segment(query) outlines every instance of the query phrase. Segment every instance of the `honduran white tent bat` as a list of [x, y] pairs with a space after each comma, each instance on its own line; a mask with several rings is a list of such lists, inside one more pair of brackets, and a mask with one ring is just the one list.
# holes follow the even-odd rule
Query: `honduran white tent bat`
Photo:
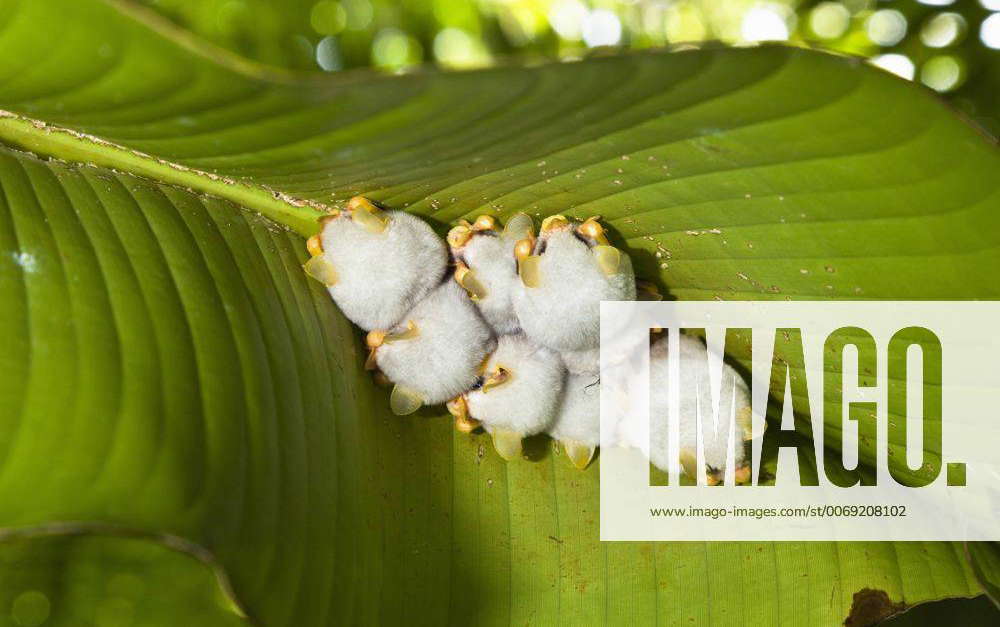
[[512, 217], [501, 233], [494, 218], [486, 215], [479, 216], [474, 223], [464, 222], [450, 229], [447, 239], [456, 263], [455, 280], [465, 288], [485, 319], [498, 335], [520, 332], [520, 326], [511, 301], [512, 292], [519, 282], [514, 251], [517, 242], [533, 235], [532, 218], [522, 213]]
[[309, 239], [308, 247], [312, 257], [304, 266], [307, 272], [325, 284], [341, 311], [354, 323], [365, 330], [387, 329], [395, 325], [432, 289], [441, 282], [447, 269], [448, 255], [445, 245], [429, 226], [419, 218], [402, 211], [383, 211], [366, 198], [354, 197], [346, 204], [346, 209], [322, 218], [320, 233]]
[[596, 375], [578, 375], [568, 374], [561, 402], [556, 414], [556, 419], [547, 432], [555, 439], [561, 443], [567, 456], [576, 467], [582, 470], [589, 464], [600, 442], [600, 382]]
[[[697, 478], [697, 421], [699, 409], [701, 413], [703, 440], [704, 466], [701, 470], [706, 473], [706, 481], [711, 485], [723, 480], [727, 459], [730, 431], [734, 434], [735, 479], [739, 482], [747, 481], [750, 471], [746, 459], [744, 442], [750, 439], [751, 401], [749, 388], [744, 380], [730, 365], [723, 362], [719, 390], [717, 424], [713, 418], [712, 392], [708, 364], [708, 348], [700, 339], [680, 333], [678, 355], [680, 359], [678, 401], [680, 460], [685, 474], [693, 478]], [[653, 342], [650, 348], [650, 410], [649, 455], [653, 465], [667, 471], [669, 462], [668, 447], [669, 436], [668, 421], [669, 402], [668, 339], [665, 334]]]
[[[558, 214], [543, 221], [538, 241], [522, 240], [516, 248], [521, 284], [514, 292], [514, 309], [523, 330], [534, 342], [561, 352], [579, 352], [597, 349], [600, 337], [600, 300], [634, 300], [636, 293], [632, 265], [628, 256], [610, 245], [596, 217], [577, 224]], [[568, 363], [578, 370], [578, 364], [571, 356]], [[591, 356], [583, 361], [593, 364], [595, 360]]]
[[376, 366], [395, 384], [389, 401], [392, 409], [398, 415], [410, 414], [422, 405], [443, 403], [470, 389], [477, 382], [481, 364], [497, 344], [492, 332], [462, 289], [455, 281], [446, 281], [433, 290], [405, 316], [401, 322], [387, 331], [374, 330], [369, 333], [367, 340], [371, 352], [368, 367]]
[[501, 336], [498, 340], [497, 348], [484, 365], [481, 384], [449, 404], [449, 409], [455, 416], [459, 426], [471, 420], [476, 421], [492, 435], [497, 452], [505, 459], [516, 459], [522, 452], [522, 438], [545, 431], [551, 423], [561, 398], [565, 371], [558, 356], [554, 351], [535, 345], [522, 334]]
[[[447, 239], [455, 264], [454, 280], [445, 279], [449, 250], [425, 222], [402, 211], [384, 211], [365, 198], [355, 196], [344, 209], [321, 219], [321, 231], [306, 242], [311, 258], [305, 265], [306, 272], [323, 283], [346, 316], [366, 331], [371, 352], [366, 365], [394, 384], [389, 407], [400, 416], [417, 410], [421, 405], [447, 402], [459, 429], [470, 432], [480, 424], [490, 433], [501, 456], [509, 460], [520, 456], [523, 437], [546, 431], [559, 441], [576, 467], [587, 467], [600, 441], [600, 384], [599, 380], [600, 300], [635, 300], [636, 283], [629, 257], [610, 245], [597, 216], [578, 223], [558, 214], [544, 219], [537, 239], [528, 215], [515, 214], [500, 233], [495, 219], [486, 215], [452, 228]], [[714, 424], [705, 345], [698, 339], [681, 335], [680, 442], [682, 466], [687, 474], [696, 476], [696, 411], [702, 407], [706, 481], [717, 482], [725, 468], [730, 427], [740, 442], [749, 437], [750, 405], [748, 386], [728, 364], [723, 367], [718, 427]], [[643, 443], [627, 427], [618, 434], [622, 443], [647, 451], [654, 465], [667, 469], [667, 341], [662, 338], [651, 347], [651, 427]], [[750, 475], [742, 445], [734, 453], [737, 481]], [[627, 355], [629, 347], [612, 345], [605, 348]], [[642, 294], [659, 299], [655, 289], [645, 287]]]

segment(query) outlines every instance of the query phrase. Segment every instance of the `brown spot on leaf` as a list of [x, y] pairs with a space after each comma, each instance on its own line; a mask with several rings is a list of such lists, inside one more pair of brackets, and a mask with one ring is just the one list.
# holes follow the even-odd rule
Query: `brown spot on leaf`
[[864, 588], [854, 594], [850, 611], [844, 622], [845, 627], [867, 627], [880, 622], [893, 615], [904, 611], [907, 607], [905, 603], [894, 603], [884, 590]]

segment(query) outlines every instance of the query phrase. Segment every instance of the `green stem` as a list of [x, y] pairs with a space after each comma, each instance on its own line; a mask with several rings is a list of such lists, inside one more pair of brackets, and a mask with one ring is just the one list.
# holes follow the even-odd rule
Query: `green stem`
[[112, 168], [166, 183], [173, 184], [221, 197], [253, 210], [303, 236], [310, 236], [318, 231], [317, 219], [331, 208], [320, 203], [300, 199], [246, 181], [199, 170], [152, 156], [79, 131], [54, 126], [0, 109], [0, 140], [14, 146], [39, 154], [73, 162], [79, 162]]

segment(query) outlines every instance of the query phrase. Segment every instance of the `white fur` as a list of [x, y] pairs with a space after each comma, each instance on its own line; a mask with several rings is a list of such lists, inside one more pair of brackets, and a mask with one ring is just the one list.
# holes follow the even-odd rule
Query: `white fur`
[[600, 347], [588, 349], [577, 351], [561, 351], [560, 355], [568, 371], [572, 374], [584, 374], [595, 375], [599, 374], [600, 368]]
[[548, 432], [554, 438], [562, 442], [573, 441], [596, 448], [600, 442], [600, 385], [598, 377], [594, 375], [571, 375], [567, 379], [562, 400], [553, 424]]
[[428, 225], [418, 218], [401, 211], [388, 211], [389, 223], [382, 233], [373, 233], [356, 224], [345, 214], [327, 222], [321, 234], [324, 256], [337, 272], [338, 282], [329, 288], [329, 292], [344, 314], [354, 323], [366, 330], [391, 328], [432, 289], [442, 281], [448, 262], [447, 247]]
[[[680, 448], [696, 452], [697, 440], [697, 405], [700, 401], [703, 422], [705, 463], [713, 469], [721, 471], [725, 470], [730, 425], [733, 417], [733, 387], [735, 383], [735, 403], [737, 411], [751, 404], [749, 388], [740, 375], [728, 364], [723, 364], [719, 403], [719, 425], [714, 425], [712, 415], [712, 400], [709, 373], [706, 360], [708, 348], [700, 339], [681, 334], [679, 344], [680, 363], [679, 424]], [[663, 470], [668, 469], [668, 370], [667, 363], [668, 343], [665, 335], [651, 346], [650, 363], [650, 458], [654, 465]], [[743, 465], [745, 457], [742, 432], [739, 425], [733, 425], [737, 445], [734, 459], [737, 467]]]
[[496, 344], [490, 329], [482, 319], [462, 288], [453, 281], [449, 280], [437, 287], [409, 312], [391, 332], [398, 333], [406, 331], [408, 322], [413, 321], [419, 334], [415, 338], [386, 343], [378, 348], [375, 358], [379, 367], [391, 381], [417, 391], [426, 405], [445, 402], [469, 390], [477, 382], [480, 365]]
[[486, 296], [475, 302], [483, 316], [498, 335], [520, 332], [520, 326], [511, 301], [511, 293], [519, 282], [513, 250], [516, 241], [496, 235], [483, 233], [474, 233], [457, 255], [474, 272], [476, 277], [486, 289]]
[[512, 373], [509, 381], [485, 391], [481, 389], [472, 390], [465, 396], [470, 416], [481, 421], [486, 430], [505, 429], [526, 436], [544, 431], [552, 421], [562, 392], [564, 371], [557, 354], [545, 348], [534, 345], [522, 334], [500, 336], [496, 350], [487, 361], [485, 372], [492, 372], [500, 365]]
[[569, 372], [573, 374], [588, 374], [599, 375], [601, 370], [601, 356], [603, 352], [607, 361], [606, 367], [613, 368], [629, 367], [628, 363], [641, 357], [641, 351], [648, 349], [648, 340], [644, 340], [644, 336], [634, 333], [635, 325], [644, 323], [637, 314], [615, 316], [608, 320], [602, 321], [602, 334], [600, 345], [593, 348], [576, 351], [561, 351], [560, 354]]
[[600, 344], [599, 304], [603, 300], [635, 300], [635, 282], [630, 260], [626, 254], [622, 253], [622, 271], [611, 276], [604, 276], [589, 246], [574, 235], [570, 229], [561, 229], [543, 236], [544, 248], [540, 261], [540, 285], [531, 289], [518, 282], [514, 294], [514, 308], [523, 330], [533, 341], [558, 351], [578, 351], [595, 348]]

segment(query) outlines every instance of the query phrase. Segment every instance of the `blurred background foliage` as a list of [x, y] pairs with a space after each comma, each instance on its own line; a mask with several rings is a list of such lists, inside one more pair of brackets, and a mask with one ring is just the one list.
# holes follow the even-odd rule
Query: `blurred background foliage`
[[180, 24], [217, 44], [264, 63], [294, 69], [332, 72], [366, 66], [399, 72], [420, 64], [432, 62], [451, 69], [482, 67], [514, 57], [525, 60], [581, 58], [595, 48], [612, 46], [635, 49], [718, 40], [732, 45], [775, 40], [858, 55], [887, 70], [941, 92], [958, 109], [996, 136], [1000, 129], [1000, 0], [381, 0], [139, 0]]

